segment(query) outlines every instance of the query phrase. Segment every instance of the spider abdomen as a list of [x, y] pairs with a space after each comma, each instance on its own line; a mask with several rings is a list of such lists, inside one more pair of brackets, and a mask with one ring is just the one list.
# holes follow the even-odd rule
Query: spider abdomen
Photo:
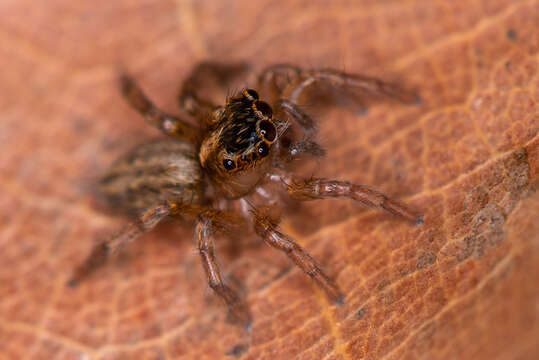
[[99, 193], [114, 207], [124, 209], [128, 214], [136, 215], [150, 207], [166, 200], [175, 200], [191, 204], [201, 203], [204, 189], [202, 170], [198, 161], [195, 148], [191, 143], [175, 140], [164, 140], [140, 145], [113, 164], [106, 175], [102, 179], [99, 185]]

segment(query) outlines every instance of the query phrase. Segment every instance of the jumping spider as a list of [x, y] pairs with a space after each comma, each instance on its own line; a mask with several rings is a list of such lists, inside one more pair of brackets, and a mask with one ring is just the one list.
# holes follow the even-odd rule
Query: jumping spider
[[[232, 65], [201, 63], [184, 82], [180, 92], [180, 103], [185, 110], [199, 121], [198, 126], [194, 126], [180, 118], [163, 112], [148, 99], [130, 76], [122, 75], [121, 82], [123, 94], [131, 106], [143, 115], [146, 120], [172, 138], [139, 146], [115, 163], [100, 183], [100, 191], [107, 199], [132, 215], [135, 219], [115, 235], [97, 245], [84, 263], [77, 268], [68, 284], [74, 286], [105, 262], [107, 258], [168, 217], [195, 218], [194, 238], [211, 288], [227, 303], [231, 317], [247, 327], [251, 320], [248, 310], [235, 292], [223, 282], [215, 252], [213, 234], [215, 230], [225, 230], [241, 222], [253, 224], [255, 233], [269, 245], [282, 251], [323, 289], [331, 300], [341, 304], [343, 297], [336, 284], [327, 276], [310, 255], [289, 236], [282, 233], [273, 217], [269, 216], [264, 205], [276, 200], [270, 185], [286, 190], [291, 197], [301, 200], [329, 198], [347, 198], [381, 209], [412, 222], [420, 224], [422, 219], [406, 206], [369, 187], [344, 181], [319, 178], [297, 179], [288, 165], [302, 154], [318, 156], [324, 151], [314, 140], [317, 128], [315, 123], [296, 103], [305, 90], [315, 83], [356, 90], [406, 101], [413, 99], [392, 85], [373, 78], [345, 73], [331, 69], [308, 71], [289, 65], [277, 65], [265, 69], [258, 78], [258, 88], [269, 89], [272, 106], [261, 100], [256, 90], [245, 89], [228, 98], [224, 106], [218, 106], [196, 94], [202, 77], [212, 76], [220, 82], [227, 80], [237, 69]], [[300, 140], [292, 137], [291, 124], [300, 129], [303, 134]], [[264, 193], [262, 204], [253, 197]], [[274, 114], [273, 108], [282, 115]]]

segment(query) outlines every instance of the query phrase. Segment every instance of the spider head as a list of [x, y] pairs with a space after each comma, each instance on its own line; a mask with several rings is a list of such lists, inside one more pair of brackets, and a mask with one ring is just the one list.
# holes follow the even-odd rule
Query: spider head
[[270, 165], [272, 146], [279, 136], [274, 122], [272, 108], [265, 102], [260, 100], [257, 92], [251, 89], [246, 89], [229, 99], [224, 107], [215, 111], [214, 116], [215, 122], [203, 142], [200, 151], [200, 158], [202, 166], [208, 171], [214, 182], [233, 189], [224, 191], [232, 196], [240, 196], [251, 190], [265, 173], [265, 169]]
[[254, 166], [268, 157], [271, 147], [277, 136], [277, 132], [272, 119], [272, 109], [267, 103], [259, 100], [257, 92], [251, 89], [246, 89], [234, 97], [230, 98], [224, 110], [221, 122], [223, 126], [220, 138], [221, 146], [222, 167], [229, 172], [238, 172]]

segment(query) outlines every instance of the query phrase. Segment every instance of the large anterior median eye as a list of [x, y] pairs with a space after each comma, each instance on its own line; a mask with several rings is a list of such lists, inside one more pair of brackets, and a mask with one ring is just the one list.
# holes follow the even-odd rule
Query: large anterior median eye
[[272, 109], [268, 103], [262, 101], [258, 101], [255, 103], [256, 109], [256, 110], [260, 111], [265, 117], [270, 118], [272, 117]]
[[259, 123], [259, 130], [260, 136], [261, 136], [266, 140], [273, 142], [276, 136], [276, 131], [275, 127], [270, 121], [264, 120]]

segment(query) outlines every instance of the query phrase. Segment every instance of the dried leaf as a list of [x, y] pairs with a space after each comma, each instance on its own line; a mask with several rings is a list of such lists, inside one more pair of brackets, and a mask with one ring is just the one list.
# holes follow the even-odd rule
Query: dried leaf
[[[217, 359], [231, 356], [246, 359], [517, 359], [531, 359], [539, 356], [539, 291], [539, 197], [537, 193], [539, 154], [538, 84], [539, 12], [537, 1], [316, 1], [133, 1], [113, 2], [8, 0], [1, 3], [0, 82], [0, 189], [0, 357], [7, 359]], [[176, 94], [180, 82], [196, 62], [206, 59], [251, 62], [254, 72], [272, 63], [291, 62], [310, 67], [334, 67], [377, 76], [420, 90], [422, 103], [411, 107], [386, 101], [371, 105], [363, 115], [339, 107], [317, 117], [328, 156], [316, 166], [319, 174], [370, 184], [423, 210], [426, 225], [415, 228], [381, 213], [344, 201], [321, 201], [304, 204], [284, 221], [283, 227], [313, 254], [346, 293], [345, 305], [335, 308], [301, 271], [290, 266], [283, 255], [248, 238], [219, 242], [220, 257], [229, 281], [243, 287], [255, 321], [250, 334], [225, 322], [225, 307], [209, 292], [197, 254], [192, 250], [192, 229], [188, 224], [163, 226], [129, 248], [123, 255], [75, 289], [64, 287], [70, 273], [100, 237], [124, 223], [93, 208], [91, 185], [120, 153], [157, 135], [121, 99], [116, 81], [120, 68], [128, 68], [161, 107], [177, 113]]]

